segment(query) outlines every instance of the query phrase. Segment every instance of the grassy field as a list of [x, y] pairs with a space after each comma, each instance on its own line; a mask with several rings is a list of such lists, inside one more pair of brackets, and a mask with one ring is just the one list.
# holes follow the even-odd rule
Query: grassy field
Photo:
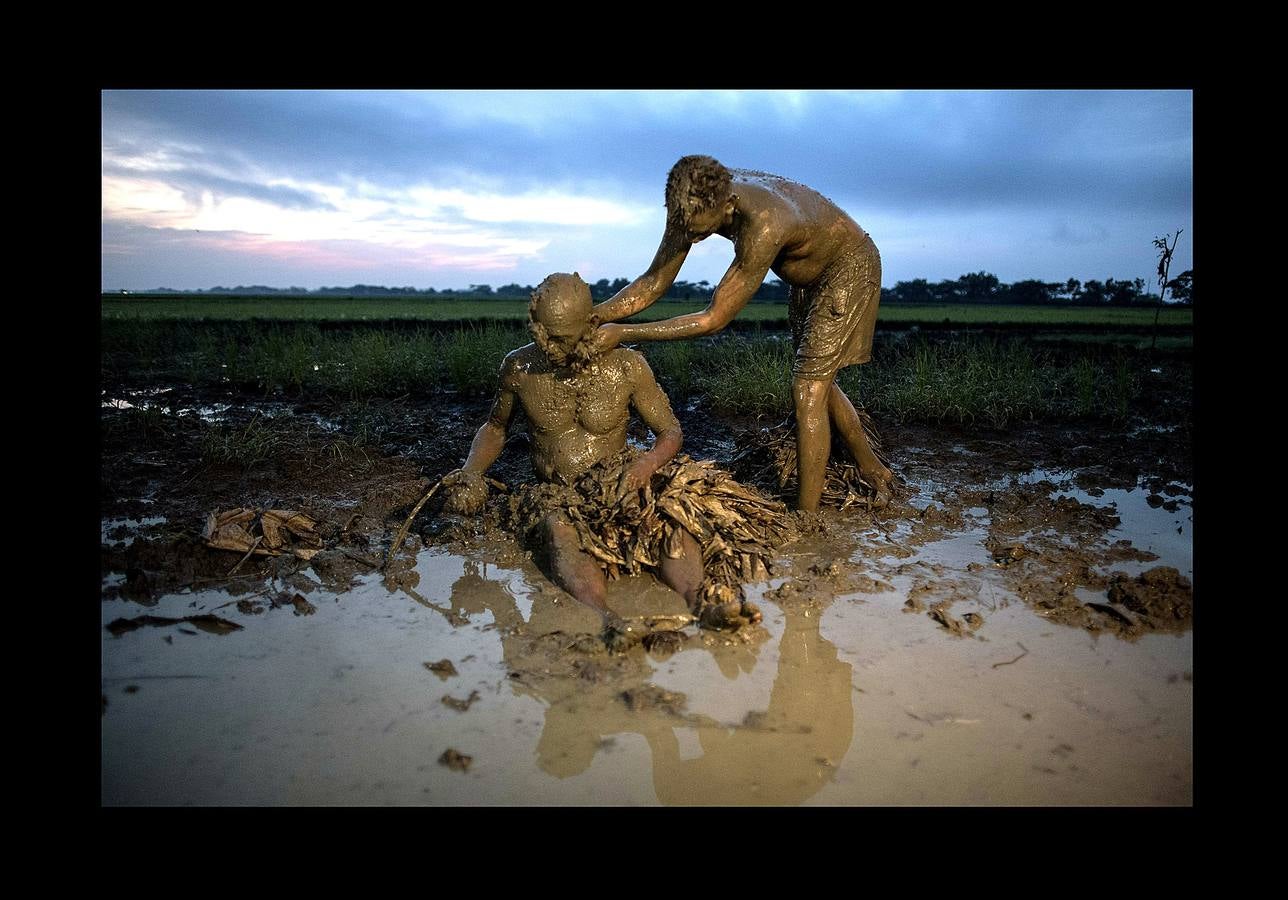
[[[380, 397], [433, 396], [449, 391], [464, 396], [489, 395], [496, 390], [499, 364], [505, 353], [530, 341], [526, 330], [515, 323], [492, 323], [454, 328], [366, 326], [327, 330], [314, 323], [246, 321], [205, 322], [132, 319], [103, 321], [100, 349], [101, 373], [105, 384], [182, 383], [270, 395], [330, 397], [357, 400]], [[963, 335], [940, 337], [897, 332], [878, 335], [872, 363], [843, 370], [841, 387], [875, 413], [901, 420], [931, 422], [978, 422], [1000, 427], [1019, 421], [1076, 418], [1125, 420], [1142, 396], [1140, 387], [1155, 359], [1138, 348], [1101, 342], [1045, 343], [1011, 336]], [[697, 340], [639, 345], [674, 403], [701, 396], [711, 408], [727, 413], [783, 415], [790, 409], [792, 344], [785, 333], [729, 334]]]
[[[527, 302], [519, 300], [484, 301], [405, 298], [269, 298], [196, 296], [155, 298], [103, 296], [100, 314], [104, 320], [158, 320], [225, 321], [250, 320], [372, 322], [399, 320], [447, 321], [486, 319], [523, 322], [527, 317]], [[901, 324], [1024, 325], [1138, 327], [1153, 324], [1153, 309], [984, 305], [944, 305], [918, 306], [887, 304], [880, 309], [878, 323]], [[751, 303], [739, 315], [740, 322], [785, 323], [785, 304]], [[696, 302], [661, 301], [639, 315], [634, 320], [653, 320], [698, 311], [706, 305]], [[1192, 309], [1163, 309], [1158, 322], [1164, 326], [1192, 326]]]

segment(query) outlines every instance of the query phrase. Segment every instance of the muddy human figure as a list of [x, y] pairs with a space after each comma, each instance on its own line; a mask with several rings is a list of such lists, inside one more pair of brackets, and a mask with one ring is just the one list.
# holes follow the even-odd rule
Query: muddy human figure
[[768, 173], [726, 168], [710, 156], [685, 156], [677, 162], [668, 175], [666, 190], [667, 223], [661, 244], [647, 272], [594, 310], [600, 322], [614, 323], [652, 305], [671, 287], [692, 245], [716, 233], [734, 242], [735, 257], [705, 311], [646, 324], [604, 324], [596, 332], [596, 349], [608, 349], [626, 341], [677, 340], [712, 334], [722, 330], [748, 303], [770, 270], [791, 287], [789, 310], [796, 353], [792, 371], [798, 447], [799, 509], [814, 511], [819, 506], [834, 425], [854, 457], [865, 480], [876, 488], [878, 505], [889, 501], [892, 474], [873, 453], [853, 404], [835, 381], [839, 369], [870, 360], [880, 293], [880, 255], [869, 235], [835, 204], [808, 187]]
[[[535, 290], [530, 308], [530, 328], [535, 341], [508, 354], [501, 366], [498, 393], [487, 421], [477, 432], [464, 465], [444, 478], [447, 510], [469, 514], [479, 513], [487, 496], [483, 475], [500, 455], [516, 405], [521, 405], [529, 424], [533, 468], [542, 481], [566, 484], [625, 447], [630, 408], [634, 408], [656, 438], [653, 446], [624, 470], [616, 489], [619, 500], [644, 486], [655, 471], [674, 457], [682, 445], [682, 430], [642, 353], [623, 347], [600, 353], [593, 348], [594, 323], [589, 286], [575, 274], [552, 274]], [[582, 549], [577, 532], [566, 516], [556, 510], [542, 520], [540, 538], [547, 551], [553, 580], [577, 599], [600, 613], [610, 634], [622, 632], [622, 623], [606, 606], [606, 576], [595, 558]], [[679, 557], [661, 559], [657, 570], [662, 582], [680, 594], [706, 625], [731, 628], [760, 621], [761, 615], [754, 605], [737, 600], [722, 607], [700, 606], [699, 590], [703, 581], [702, 550], [695, 538], [685, 530]]]

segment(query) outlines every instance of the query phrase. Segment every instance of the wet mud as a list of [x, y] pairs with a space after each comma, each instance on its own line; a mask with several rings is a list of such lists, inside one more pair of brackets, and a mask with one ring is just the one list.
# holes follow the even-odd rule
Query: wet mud
[[[1188, 427], [1171, 420], [1099, 434], [1070, 425], [1000, 431], [879, 424], [883, 450], [900, 481], [889, 507], [840, 502], [794, 522], [801, 533], [746, 590], [765, 611], [765, 622], [725, 633], [698, 629], [681, 598], [645, 573], [612, 582], [608, 605], [638, 629], [639, 642], [615, 652], [600, 639], [598, 617], [553, 584], [497, 514], [465, 519], [429, 503], [385, 572], [380, 569], [395, 531], [430, 485], [462, 460], [487, 403], [462, 400], [432, 411], [410, 401], [354, 410], [342, 404], [231, 404], [217, 420], [171, 415], [143, 442], [121, 410], [104, 407], [101, 487], [104, 663], [104, 803], [873, 803], [1189, 803], [1189, 687], [1193, 594], [1190, 534], [1193, 499]], [[201, 534], [209, 513], [236, 508], [297, 510], [315, 521], [321, 547], [312, 558], [251, 556], [208, 546]], [[244, 782], [222, 778], [199, 790], [174, 789], [148, 739], [222, 773], [261, 758], [255, 748], [273, 718], [286, 718], [272, 742], [306, 746], [290, 771], [275, 764]], [[240, 428], [269, 412], [283, 436], [277, 451], [246, 466], [209, 458], [210, 430]], [[680, 410], [688, 455], [728, 460], [764, 423], [712, 419]], [[509, 486], [532, 483], [523, 438], [511, 438], [492, 473]], [[1166, 749], [1168, 763], [1153, 776], [1138, 741], [1147, 728]], [[240, 694], [248, 679], [291, 677], [302, 690]], [[357, 740], [372, 750], [360, 765], [340, 748]], [[150, 776], [126, 762], [134, 752], [157, 760]], [[224, 725], [215, 737], [189, 721], [194, 714]], [[1111, 662], [1121, 669], [1117, 686], [1094, 676]], [[990, 762], [968, 776], [964, 761], [991, 752]], [[1089, 740], [1112, 761], [1091, 762]]]

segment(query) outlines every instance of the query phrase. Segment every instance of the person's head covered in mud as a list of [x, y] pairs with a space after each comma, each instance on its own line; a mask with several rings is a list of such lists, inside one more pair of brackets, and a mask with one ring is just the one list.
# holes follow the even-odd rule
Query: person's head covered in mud
[[578, 370], [584, 367], [594, 355], [592, 338], [599, 319], [592, 313], [593, 303], [589, 285], [575, 272], [550, 274], [532, 294], [529, 309], [529, 328], [538, 349], [557, 367]]
[[665, 198], [668, 221], [683, 228], [690, 240], [699, 241], [712, 234], [725, 223], [733, 208], [732, 177], [728, 169], [711, 156], [691, 155], [680, 158], [669, 172], [665, 190]]

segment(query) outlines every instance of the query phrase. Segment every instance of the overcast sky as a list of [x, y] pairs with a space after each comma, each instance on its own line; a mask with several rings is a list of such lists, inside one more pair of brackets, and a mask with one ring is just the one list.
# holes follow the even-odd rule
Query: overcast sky
[[[883, 285], [915, 278], [941, 280], [983, 270], [1005, 281], [1155, 277], [1154, 236], [1184, 228], [1171, 273], [1192, 267], [1192, 94], [1188, 91], [413, 91], [107, 91], [102, 94], [102, 285], [105, 290], [189, 289], [255, 284], [312, 288], [358, 283], [459, 289], [472, 284], [535, 284], [551, 272], [576, 270], [589, 281], [642, 275], [657, 247], [664, 225], [663, 191], [667, 170], [683, 154], [708, 153], [729, 166], [765, 170], [804, 183], [832, 199], [873, 235], [883, 258]], [[716, 283], [732, 260], [732, 243], [715, 236], [693, 248], [679, 278]]]

